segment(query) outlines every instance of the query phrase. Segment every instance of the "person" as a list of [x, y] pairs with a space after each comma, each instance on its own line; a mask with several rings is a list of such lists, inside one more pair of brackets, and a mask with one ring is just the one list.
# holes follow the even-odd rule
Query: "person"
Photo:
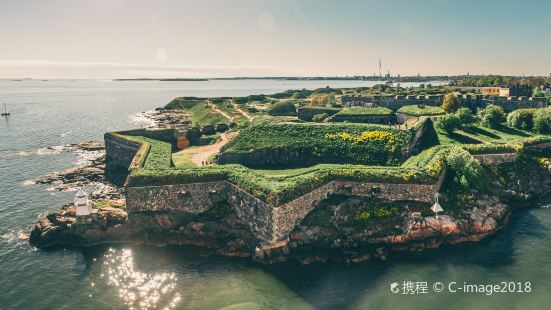
[[202, 166], [205, 166], [205, 162], [203, 160], [202, 162]]

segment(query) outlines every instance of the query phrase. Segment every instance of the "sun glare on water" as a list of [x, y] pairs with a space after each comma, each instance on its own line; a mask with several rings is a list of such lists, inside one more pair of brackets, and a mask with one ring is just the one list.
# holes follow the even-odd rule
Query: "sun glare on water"
[[134, 252], [130, 249], [120, 249], [122, 250], [109, 249], [104, 259], [104, 272], [101, 277], [107, 277], [107, 284], [117, 289], [118, 295], [129, 309], [174, 309], [181, 299], [180, 293], [176, 291], [176, 287], [177, 279], [174, 273], [163, 272], [157, 273], [149, 273], [138, 271], [134, 261]]

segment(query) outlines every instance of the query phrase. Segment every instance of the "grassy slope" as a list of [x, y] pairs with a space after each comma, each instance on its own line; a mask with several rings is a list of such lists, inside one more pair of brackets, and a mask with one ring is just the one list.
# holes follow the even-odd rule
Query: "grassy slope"
[[528, 138], [540, 136], [528, 131], [519, 130], [514, 128], [503, 125], [500, 129], [493, 129], [476, 124], [475, 125], [467, 127], [461, 130], [457, 130], [451, 134], [447, 134], [441, 130], [437, 129], [438, 138], [441, 144], [471, 144], [494, 143], [500, 144], [522, 142]]
[[193, 126], [203, 126], [219, 124], [229, 124], [229, 120], [225, 117], [219, 113], [208, 107], [206, 99], [194, 99], [176, 98], [166, 105], [165, 108], [176, 109], [181, 109], [185, 112], [191, 115], [192, 122]]

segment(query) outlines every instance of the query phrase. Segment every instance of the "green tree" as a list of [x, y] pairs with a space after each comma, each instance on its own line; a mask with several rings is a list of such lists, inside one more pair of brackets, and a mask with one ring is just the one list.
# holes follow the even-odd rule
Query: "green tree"
[[494, 128], [498, 128], [506, 119], [504, 109], [499, 106], [494, 105], [490, 104], [485, 108], [478, 111], [477, 115], [482, 125], [487, 127]]
[[446, 161], [450, 169], [453, 173], [453, 181], [466, 189], [470, 188], [479, 189], [485, 188], [487, 184], [487, 178], [483, 168], [479, 162], [468, 152], [460, 146], [454, 146], [450, 151], [446, 157]]
[[536, 132], [546, 134], [551, 133], [551, 109], [549, 108], [545, 108], [543, 109], [538, 109], [534, 114], [533, 127]]
[[301, 92], [297, 91], [293, 93], [291, 97], [291, 99], [300, 99], [304, 98], [304, 96]]
[[442, 104], [441, 108], [446, 112], [449, 113], [453, 113], [458, 110], [461, 106], [459, 99], [456, 94], [452, 93], [448, 93], [445, 97]]
[[449, 134], [451, 133], [455, 130], [460, 128], [461, 126], [461, 122], [459, 118], [459, 117], [454, 114], [448, 114], [441, 117], [439, 117], [435, 124], [437, 128], [438, 128], [442, 130]]
[[455, 113], [455, 114], [459, 119], [462, 125], [466, 125], [471, 124], [475, 122], [475, 118], [473, 114], [469, 108], [463, 107], [461, 108], [459, 108]]
[[507, 119], [507, 123], [511, 126], [519, 129], [528, 130], [532, 130], [534, 121], [534, 115], [537, 109], [518, 109], [508, 114]]

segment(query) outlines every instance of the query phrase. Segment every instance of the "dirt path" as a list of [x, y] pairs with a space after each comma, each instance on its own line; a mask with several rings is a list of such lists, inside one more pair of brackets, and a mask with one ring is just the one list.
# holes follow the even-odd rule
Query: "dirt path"
[[208, 102], [208, 106], [215, 111], [220, 114], [227, 118], [230, 122], [234, 122], [234, 121], [233, 117], [229, 115], [225, 112], [220, 109], [209, 100]]
[[255, 118], [243, 110], [232, 100], [232, 105], [238, 112], [244, 116], [250, 121], [251, 121]]
[[221, 140], [215, 143], [210, 145], [193, 147], [187, 148], [179, 152], [174, 154], [176, 157], [181, 158], [182, 163], [192, 161], [195, 165], [200, 166], [205, 162], [207, 162], [210, 156], [219, 152], [221, 147], [227, 143], [239, 133], [237, 132], [232, 132], [228, 133], [221, 133]]

